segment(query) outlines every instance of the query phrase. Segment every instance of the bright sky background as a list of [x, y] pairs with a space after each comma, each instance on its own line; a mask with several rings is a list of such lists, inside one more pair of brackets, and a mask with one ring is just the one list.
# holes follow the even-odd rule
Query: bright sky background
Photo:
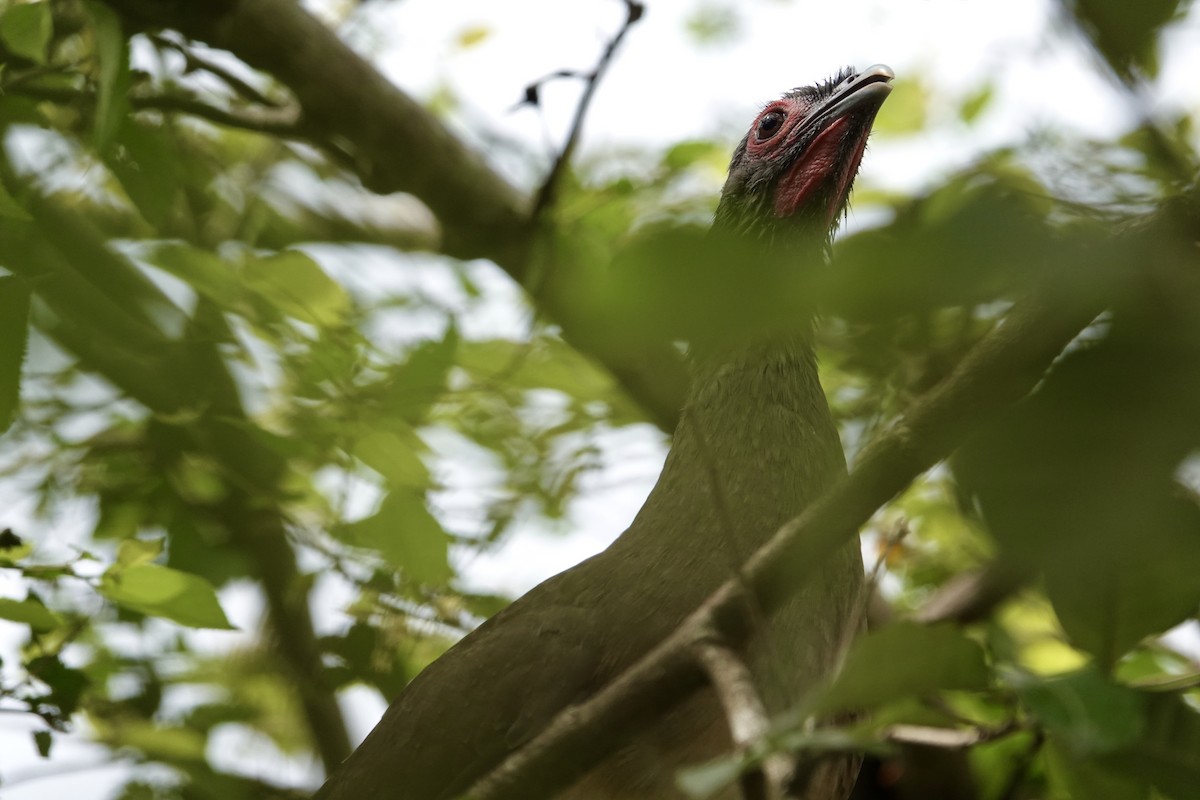
[[[1107, 81], [1081, 43], [1060, 36], [1059, 4], [1048, 0], [1014, 0], [992, 3], [949, 0], [826, 2], [649, 0], [645, 18], [631, 31], [595, 101], [582, 144], [584, 157], [628, 146], [658, 147], [688, 137], [739, 137], [760, 106], [792, 86], [824, 78], [844, 65], [889, 64], [899, 76], [896, 99], [916, 74], [935, 91], [929, 129], [918, 138], [877, 138], [865, 161], [862, 181], [911, 192], [993, 146], [1024, 142], [1032, 131], [1052, 127], [1106, 138], [1128, 127], [1135, 116], [1128, 100]], [[480, 129], [517, 142], [549, 160], [562, 138], [579, 92], [577, 83], [559, 80], [544, 88], [542, 110], [512, 110], [527, 84], [561, 68], [588, 70], [625, 13], [619, 0], [459, 0], [404, 0], [373, 10], [350, 26], [347, 35], [399, 85], [420, 98], [446, 87], [462, 101], [459, 129], [478, 142]], [[506, 550], [470, 564], [470, 577], [477, 585], [517, 593], [603, 547], [627, 525], [655, 478], [663, 455], [662, 438], [645, 428], [609, 436], [604, 444], [610, 469], [589, 479], [590, 491], [571, 510], [571, 537], [533, 527], [516, 536]], [[106, 752], [59, 736], [51, 762], [37, 759], [29, 735], [39, 724], [15, 715], [0, 715], [0, 794], [6, 800], [102, 800], [127, 774], [121, 766], [99, 766]], [[1196, 13], [1169, 33], [1161, 77], [1151, 96], [1153, 108], [1200, 110], [1200, 18]], [[213, 743], [214, 760], [275, 781], [312, 781], [315, 769], [280, 758], [269, 744], [231, 731]], [[735, 37], [697, 46], [685, 33], [686, 23], [702, 7], [731, 10], [740, 22]], [[258, 629], [259, 605], [254, 594], [235, 585], [221, 594], [233, 622], [249, 632]], [[964, 97], [986, 79], [995, 82], [996, 99], [974, 127], [963, 126], [954, 113]], [[34, 531], [29, 500], [0, 485], [0, 525]], [[366, 735], [383, 706], [366, 690], [350, 692], [346, 704], [356, 736]], [[316, 609], [321, 626], [335, 630], [346, 622], [338, 610], [347, 594], [327, 585]], [[0, 620], [0, 656], [19, 646], [20, 631]], [[90, 514], [82, 508], [76, 518], [55, 521], [61, 529], [87, 530]], [[232, 633], [198, 634], [197, 641], [218, 648], [230, 646]], [[0, 595], [22, 596], [23, 588], [0, 574]], [[489, 33], [466, 50], [458, 42], [472, 29]], [[500, 294], [514, 291], [496, 274], [489, 278]], [[520, 324], [498, 310], [497, 326]], [[512, 173], [513, 180], [528, 186], [536, 176]]]

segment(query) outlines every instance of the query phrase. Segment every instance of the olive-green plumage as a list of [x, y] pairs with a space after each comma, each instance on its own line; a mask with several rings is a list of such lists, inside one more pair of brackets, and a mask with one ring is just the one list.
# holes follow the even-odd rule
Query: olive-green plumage
[[[708, 344], [694, 358], [693, 384], [661, 476], [631, 526], [607, 550], [542, 583], [457, 644], [421, 674], [395, 700], [371, 735], [317, 795], [323, 800], [447, 800], [466, 790], [566, 707], [589, 696], [667, 636], [763, 542], [846, 471], [838, 434], [822, 391], [807, 324], [788, 334]], [[861, 147], [886, 88], [861, 92], [868, 99], [823, 117], [836, 101], [870, 84], [885, 88], [890, 72], [864, 83], [867, 72], [789, 93], [779, 103], [786, 131], [760, 119], [736, 151], [717, 217], [716, 234], [770, 238], [773, 258], [819, 261], [861, 157]], [[857, 622], [863, 571], [857, 544], [847, 546], [757, 632], [747, 656], [769, 708], [778, 711], [796, 700], [834, 665]], [[677, 767], [720, 754], [731, 746], [724, 717], [711, 691], [693, 696], [618, 750], [562, 797], [578, 800], [640, 800], [680, 797], [673, 782]], [[849, 764], [842, 762], [809, 781], [812, 800], [844, 797], [852, 777]], [[773, 217], [772, 194], [786, 190], [784, 180], [815, 180], [801, 207], [787, 219]], [[849, 119], [837, 142], [822, 143], [821, 133], [838, 120]], [[819, 159], [809, 168], [800, 160], [824, 151], [840, 155], [832, 166]], [[755, 139], [761, 131], [779, 138], [778, 147]]]

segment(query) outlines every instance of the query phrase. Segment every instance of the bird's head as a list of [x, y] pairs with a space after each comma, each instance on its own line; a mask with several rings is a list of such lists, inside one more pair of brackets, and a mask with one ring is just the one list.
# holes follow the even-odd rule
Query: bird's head
[[891, 91], [892, 70], [879, 64], [858, 73], [849, 68], [819, 85], [798, 87], [763, 108], [734, 152], [714, 223], [714, 230], [749, 235], [774, 245], [787, 241], [827, 242], [846, 208], [851, 186], [859, 168], [870, 129], [880, 107]]

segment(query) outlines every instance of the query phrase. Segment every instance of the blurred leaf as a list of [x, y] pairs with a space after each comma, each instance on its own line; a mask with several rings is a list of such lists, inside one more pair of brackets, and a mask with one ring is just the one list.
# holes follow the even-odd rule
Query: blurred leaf
[[1011, 411], [1004, 423], [976, 439], [956, 457], [955, 471], [961, 483], [975, 493], [990, 529], [1007, 553], [1044, 573], [1049, 597], [1072, 641], [1092, 652], [1108, 667], [1145, 635], [1165, 630], [1193, 613], [1200, 602], [1200, 583], [1186, 576], [1200, 574], [1200, 511], [1193, 500], [1182, 497], [1175, 478], [1180, 461], [1200, 444], [1200, 421], [1193, 412], [1200, 404], [1200, 336], [1188, 332], [1187, 311], [1174, 316], [1165, 308], [1140, 308], [1140, 302], [1160, 303], [1130, 291], [1123, 300], [1128, 307], [1115, 312], [1106, 338], [1079, 344], [1057, 364], [1038, 392]]
[[746, 767], [746, 759], [736, 756], [717, 759], [695, 766], [680, 770], [676, 778], [676, 786], [689, 797], [703, 800], [712, 796], [734, 782]]
[[725, 147], [719, 145], [715, 142], [707, 140], [687, 140], [675, 144], [666, 151], [662, 158], [662, 164], [668, 170], [674, 172], [686, 170], [700, 162], [717, 162], [723, 167], [728, 158]]
[[101, 594], [115, 603], [151, 616], [162, 617], [189, 627], [222, 629], [229, 630], [233, 629], [220, 605], [213, 587], [209, 583], [198, 576], [154, 564], [139, 563], [133, 566], [111, 569], [102, 576], [98, 589]]
[[106, 163], [146, 221], [157, 228], [164, 227], [175, 207], [175, 200], [183, 185], [180, 154], [172, 134], [164, 126], [147, 124], [130, 116], [121, 118], [116, 137], [117, 147], [101, 151]]
[[163, 553], [165, 540], [161, 538], [149, 540], [131, 539], [121, 541], [118, 549], [116, 565], [122, 568], [151, 563]]
[[1099, 759], [1079, 756], [1056, 741], [1050, 741], [1044, 750], [1049, 774], [1053, 782], [1067, 792], [1067, 796], [1073, 798], [1102, 798], [1106, 800], [1150, 800], [1148, 782], [1126, 776], [1106, 765]]
[[8, 598], [0, 598], [0, 618], [28, 625], [34, 632], [41, 633], [55, 629], [60, 623], [53, 613], [39, 601], [32, 599], [20, 601]]
[[1084, 30], [1091, 36], [1100, 52], [1119, 74], [1127, 76], [1138, 70], [1152, 76], [1157, 72], [1157, 44], [1162, 28], [1181, 13], [1181, 3], [1177, 0], [1141, 0], [1132, 4], [1121, 0], [1070, 0], [1071, 7]]
[[429, 471], [419, 455], [426, 447], [414, 431], [409, 430], [398, 433], [393, 430], [373, 430], [365, 433], [356, 440], [351, 453], [383, 477], [390, 488], [406, 487], [421, 490], [430, 483]]
[[90, 681], [84, 671], [65, 666], [57, 656], [40, 656], [30, 660], [26, 666], [30, 674], [49, 687], [51, 693], [39, 698], [41, 702], [50, 704], [57, 708], [65, 718], [69, 718], [78, 708], [85, 689], [89, 686]]
[[740, 32], [740, 20], [736, 11], [736, 6], [729, 4], [719, 4], [710, 0], [706, 0], [695, 7], [691, 14], [685, 20], [685, 29], [698, 44], [710, 45], [728, 42], [736, 38]]
[[385, 401], [387, 409], [409, 423], [415, 425], [424, 421], [430, 407], [443, 393], [450, 368], [454, 365], [459, 345], [459, 336], [456, 327], [450, 324], [441, 340], [423, 341], [409, 353], [406, 359], [391, 372], [388, 382], [388, 395]]
[[885, 703], [941, 690], [981, 690], [987, 687], [989, 675], [980, 646], [950, 624], [931, 626], [902, 622], [888, 625], [859, 639], [852, 647], [841, 671], [833, 682], [816, 700], [816, 711], [870, 708]]
[[452, 575], [448, 559], [449, 537], [429, 512], [421, 495], [408, 490], [397, 490], [388, 493], [376, 514], [341, 528], [340, 537], [352, 545], [375, 550], [390, 563], [400, 568], [414, 580], [423, 583], [444, 583]]
[[45, 64], [47, 59], [47, 49], [53, 33], [53, 21], [49, 2], [11, 3], [0, 16], [0, 39], [8, 50], [14, 54], [28, 59], [38, 64]]
[[342, 323], [350, 307], [350, 300], [344, 289], [327, 275], [315, 261], [300, 251], [286, 251], [270, 256], [250, 259], [242, 266], [241, 275], [246, 285], [266, 299], [282, 312], [299, 320], [323, 327], [333, 327]]
[[989, 81], [980, 86], [965, 98], [959, 108], [959, 118], [965, 123], [973, 123], [979, 116], [991, 103], [995, 95], [995, 85]]
[[873, 133], [884, 135], [905, 135], [918, 132], [925, 127], [931, 95], [928, 86], [917, 78], [902, 78], [894, 81], [894, 88], [884, 108], [878, 116], [872, 126]]
[[1173, 800], [1194, 800], [1200, 781], [1200, 712], [1175, 694], [1151, 694], [1145, 698], [1145, 734], [1126, 750], [1115, 754], [1106, 759], [1106, 763], [1118, 768], [1125, 774], [1135, 776], [1152, 784], [1164, 796]]
[[49, 758], [53, 742], [53, 735], [51, 731], [47, 730], [38, 730], [33, 733], [35, 747], [39, 755], [43, 758]]
[[1141, 736], [1145, 723], [1142, 698], [1134, 690], [1115, 685], [1094, 668], [1090, 667], [1067, 675], [1044, 680], [1016, 681], [1016, 688], [1023, 702], [1047, 729], [1053, 732], [1074, 752], [1080, 754], [1094, 754], [1110, 752], [1129, 745]]
[[242, 297], [244, 291], [232, 266], [218, 255], [209, 251], [179, 243], [166, 242], [153, 244], [144, 255], [149, 262], [191, 285], [194, 289], [225, 309], [236, 310], [243, 304]]
[[4, 433], [11, 425], [15, 417], [19, 402], [22, 371], [27, 348], [30, 293], [24, 280], [14, 277], [0, 277], [0, 434]]
[[33, 218], [28, 211], [12, 196], [2, 181], [0, 181], [0, 216], [23, 221], [29, 221]]
[[461, 30], [457, 35], [455, 41], [457, 48], [464, 50], [469, 49], [481, 44], [489, 38], [492, 34], [492, 30], [488, 25], [479, 24], [469, 26]]
[[96, 56], [98, 62], [97, 95], [93, 137], [96, 150], [106, 154], [129, 112], [128, 92], [131, 84], [129, 61], [129, 47], [123, 31], [120, 18], [114, 10], [95, 0], [89, 0], [86, 6], [92, 19]]

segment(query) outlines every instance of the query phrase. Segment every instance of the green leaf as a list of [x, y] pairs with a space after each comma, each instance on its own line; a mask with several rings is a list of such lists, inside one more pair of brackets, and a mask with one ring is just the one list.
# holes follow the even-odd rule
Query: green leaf
[[49, 2], [11, 4], [0, 17], [0, 40], [10, 52], [40, 64], [45, 64], [47, 59], [47, 49], [53, 33], [53, 22]]
[[1022, 676], [1014, 680], [1019, 695], [1025, 706], [1074, 753], [1088, 755], [1110, 752], [1126, 746], [1137, 740], [1145, 726], [1142, 697], [1134, 690], [1114, 684], [1092, 666], [1072, 673], [1048, 679], [1030, 679]]
[[1121, 0], [1074, 0], [1071, 4], [1078, 20], [1091, 37], [1100, 51], [1118, 73], [1125, 75], [1141, 70], [1153, 76], [1157, 69], [1157, 44], [1162, 28], [1180, 14], [1180, 0], [1142, 0], [1132, 3]]
[[32, 630], [39, 633], [43, 633], [58, 628], [59, 621], [52, 612], [39, 601], [30, 599], [20, 601], [9, 598], [0, 598], [0, 618], [29, 625]]
[[975, 121], [978, 117], [990, 104], [995, 94], [995, 85], [989, 81], [978, 88], [965, 98], [959, 108], [959, 118], [964, 122], [969, 124]]
[[390, 563], [400, 568], [416, 581], [427, 583], [443, 583], [452, 575], [448, 559], [449, 536], [428, 511], [421, 495], [411, 491], [399, 490], [388, 493], [377, 514], [343, 527], [341, 537], [350, 544], [376, 551]]
[[152, 562], [164, 552], [164, 539], [143, 540], [130, 538], [121, 542], [118, 548], [116, 565], [123, 568], [135, 566]]
[[145, 254], [147, 261], [186, 282], [195, 290], [213, 301], [224, 309], [238, 311], [242, 305], [244, 290], [232, 265], [214, 253], [187, 245], [174, 243], [163, 243], [155, 246]]
[[423, 489], [429, 484], [430, 476], [420, 454], [424, 449], [424, 444], [410, 428], [401, 434], [390, 430], [377, 430], [366, 433], [354, 443], [352, 454], [384, 478], [390, 488], [405, 487]]
[[388, 409], [413, 425], [425, 420], [429, 409], [445, 389], [448, 372], [453, 365], [459, 348], [459, 336], [456, 328], [451, 324], [441, 339], [422, 342], [411, 351], [406, 360], [393, 371], [388, 381], [389, 393], [386, 403]]
[[275, 255], [249, 260], [243, 267], [241, 273], [245, 285], [259, 294], [283, 313], [305, 322], [320, 326], [335, 326], [341, 323], [350, 307], [350, 299], [342, 287], [328, 276], [312, 258], [298, 251], [285, 251]]
[[95, 148], [101, 153], [107, 152], [129, 112], [128, 93], [131, 84], [128, 42], [122, 29], [120, 17], [110, 8], [102, 3], [92, 1], [86, 6], [92, 19], [98, 65], [97, 96], [93, 134]]
[[30, 299], [30, 293], [24, 281], [14, 277], [0, 277], [0, 433], [6, 431], [14, 420], [19, 401], [22, 369], [26, 353]]
[[858, 640], [852, 648], [840, 673], [830, 686], [816, 699], [816, 711], [830, 711], [846, 709], [863, 709], [912, 696], [944, 690], [983, 690], [987, 685], [989, 676], [981, 647], [951, 624], [926, 626], [915, 623], [902, 622], [889, 625]]
[[38, 730], [33, 733], [35, 746], [39, 754], [43, 758], [49, 758], [53, 742], [53, 733], [49, 730]]
[[703, 800], [710, 797], [735, 782], [746, 765], [745, 759], [738, 755], [713, 760], [699, 765], [680, 770], [676, 777], [676, 784], [688, 797]]
[[186, 626], [200, 628], [233, 629], [221, 607], [211, 584], [196, 575], [153, 564], [140, 563], [126, 568], [112, 568], [102, 577], [98, 590], [103, 596], [120, 605], [147, 615], [165, 618]]
[[153, 125], [138, 121], [130, 116], [123, 116], [115, 138], [118, 147], [100, 150], [107, 165], [143, 217], [154, 227], [160, 229], [165, 226], [175, 208], [183, 183], [182, 160], [173, 137], [163, 125]]
[[1118, 768], [1125, 774], [1136, 776], [1153, 784], [1160, 793], [1171, 800], [1194, 800], [1200, 781], [1200, 712], [1175, 694], [1152, 694], [1146, 697], [1144, 734], [1128, 749], [1107, 758], [1106, 763]]
[[0, 182], [0, 216], [23, 221], [29, 221], [33, 218], [29, 213], [10, 193], [1, 180]]

